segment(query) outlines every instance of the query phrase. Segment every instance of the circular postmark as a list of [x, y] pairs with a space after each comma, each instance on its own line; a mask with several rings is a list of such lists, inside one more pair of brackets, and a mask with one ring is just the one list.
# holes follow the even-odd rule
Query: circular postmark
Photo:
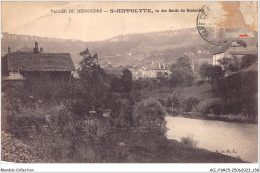
[[225, 29], [218, 26], [217, 25], [218, 22], [221, 17], [221, 13], [219, 10], [213, 9], [216, 7], [208, 5], [204, 5], [201, 9], [197, 17], [196, 26], [197, 24], [197, 29], [201, 37], [206, 41], [211, 44], [218, 45], [218, 46], [223, 45], [227, 43], [227, 39], [224, 37], [223, 36], [224, 31], [225, 33]]

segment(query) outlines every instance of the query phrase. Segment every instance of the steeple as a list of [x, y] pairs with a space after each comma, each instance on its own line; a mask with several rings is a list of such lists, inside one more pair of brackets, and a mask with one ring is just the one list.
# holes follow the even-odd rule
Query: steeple
[[33, 52], [36, 53], [38, 53], [38, 42], [36, 40], [35, 45], [34, 49], [33, 47]]

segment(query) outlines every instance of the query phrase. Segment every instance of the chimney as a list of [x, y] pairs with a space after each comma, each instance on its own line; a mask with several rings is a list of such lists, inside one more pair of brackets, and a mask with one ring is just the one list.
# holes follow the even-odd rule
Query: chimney
[[41, 46], [40, 50], [41, 54], [43, 52], [43, 48]]
[[11, 51], [11, 48], [9, 46], [8, 48], [8, 53], [12, 52]]
[[33, 48], [33, 52], [36, 53], [38, 53], [38, 42], [36, 40], [35, 44], [35, 48]]

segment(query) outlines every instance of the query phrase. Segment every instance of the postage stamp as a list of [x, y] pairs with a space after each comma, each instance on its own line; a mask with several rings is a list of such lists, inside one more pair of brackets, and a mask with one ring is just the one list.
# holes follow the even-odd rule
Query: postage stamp
[[[222, 2], [215, 2], [213, 3], [209, 3], [203, 6], [198, 14], [196, 23], [197, 29], [201, 37], [206, 41], [212, 44], [217, 45], [223, 45], [227, 43], [229, 39], [250, 38], [255, 38], [256, 36], [255, 28], [254, 27], [256, 22], [254, 19], [255, 16], [252, 14], [255, 8], [249, 1], [248, 4], [239, 5], [243, 2], [233, 3], [232, 9], [228, 3]], [[233, 15], [231, 15], [236, 12], [240, 12]], [[246, 7], [249, 10], [245, 10]], [[247, 11], [246, 13], [245, 15], [245, 11]]]

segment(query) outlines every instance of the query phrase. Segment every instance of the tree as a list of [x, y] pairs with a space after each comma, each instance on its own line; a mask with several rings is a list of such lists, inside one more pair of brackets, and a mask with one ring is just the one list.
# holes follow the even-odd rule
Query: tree
[[241, 68], [245, 68], [248, 67], [257, 61], [258, 59], [257, 55], [249, 54], [250, 55], [246, 55], [241, 58]]
[[224, 78], [224, 70], [223, 72], [222, 67], [218, 66], [215, 66], [205, 63], [201, 65], [199, 73], [202, 78], [210, 83], [212, 87], [213, 92], [214, 92], [216, 87], [216, 83], [217, 83], [222, 79]]
[[223, 58], [219, 60], [218, 61], [221, 66], [225, 72], [227, 71], [234, 72], [238, 71], [240, 69], [240, 65], [239, 60], [237, 57], [227, 58], [223, 57], [225, 58]]
[[106, 107], [104, 100], [106, 97], [107, 93], [109, 89], [109, 85], [105, 80], [107, 75], [98, 63], [98, 58], [96, 53], [92, 57], [88, 50], [88, 49], [85, 50], [79, 53], [81, 57], [82, 55], [83, 59], [80, 63], [80, 67], [77, 71], [79, 75], [81, 88], [77, 88], [79, 89], [77, 92], [81, 93], [76, 95], [78, 96], [76, 99], [79, 100], [81, 99], [80, 104], [81, 102], [82, 108], [80, 109], [85, 110], [83, 114], [89, 114], [89, 110], [93, 109], [93, 107], [98, 114], [102, 114], [102, 113], [101, 109]]
[[133, 122], [133, 117], [132, 115], [133, 111], [133, 107], [130, 100], [128, 99], [121, 99], [117, 101], [121, 102], [120, 103], [119, 114], [119, 118], [121, 126], [128, 127], [132, 126]]
[[158, 135], [164, 135], [166, 131], [165, 111], [162, 105], [156, 99], [152, 98], [149, 98], [136, 104], [134, 109], [134, 113], [133, 115], [135, 124], [140, 127], [144, 127], [151, 132]]
[[194, 79], [194, 75], [192, 70], [190, 61], [188, 57], [186, 56], [181, 57], [177, 58], [175, 63], [171, 66], [171, 73], [169, 81], [170, 91], [172, 91], [172, 87], [174, 87], [178, 85], [185, 84], [190, 84], [192, 83]]
[[[82, 51], [79, 55], [83, 57], [83, 59], [80, 63], [80, 67], [78, 70], [79, 77], [83, 80], [89, 80], [90, 84], [94, 84], [94, 81], [98, 80], [100, 78], [105, 76], [105, 72], [104, 71], [100, 66], [98, 63], [98, 59], [97, 54], [94, 54], [92, 57], [88, 50], [87, 48], [86, 50]], [[97, 77], [99, 78], [96, 78]]]
[[109, 99], [108, 102], [109, 100], [108, 104], [111, 110], [111, 112], [110, 116], [113, 118], [117, 118], [120, 114], [121, 99], [121, 95], [118, 93], [112, 93], [112, 91], [109, 95]]
[[186, 55], [181, 57], [180, 57], [176, 59], [176, 61], [172, 66], [172, 68], [182, 67], [186, 67], [190, 68], [191, 71], [191, 65], [190, 60]]
[[258, 80], [258, 72], [256, 71], [241, 71], [241, 72], [231, 75], [226, 78], [227, 84], [227, 106], [226, 108], [229, 114], [230, 113], [235, 114], [242, 113], [242, 115], [250, 117], [254, 119], [258, 118], [257, 117], [257, 111], [258, 107], [257, 104]]
[[181, 99], [180, 98], [177, 94], [178, 93], [174, 92], [167, 98], [167, 107], [170, 107], [172, 112], [173, 112], [173, 109], [179, 108], [181, 103]]
[[111, 84], [110, 91], [115, 93], [119, 93], [123, 92], [123, 87], [121, 78], [117, 77], [118, 76], [113, 76], [111, 80]]
[[131, 91], [133, 83], [132, 76], [132, 75], [131, 71], [127, 69], [123, 69], [122, 72], [121, 79], [123, 87], [123, 91], [127, 93], [129, 96], [129, 94]]
[[85, 66], [91, 67], [92, 66], [95, 64], [98, 64], [98, 59], [97, 54], [94, 54], [94, 56], [91, 56], [89, 51], [88, 48], [83, 51], [78, 54], [83, 57], [83, 61], [81, 61], [80, 65], [81, 63], [84, 67], [83, 63], [85, 63]]
[[185, 100], [185, 109], [187, 112], [192, 111], [193, 111], [198, 104], [199, 104], [200, 100], [198, 98], [194, 97], [191, 97]]

